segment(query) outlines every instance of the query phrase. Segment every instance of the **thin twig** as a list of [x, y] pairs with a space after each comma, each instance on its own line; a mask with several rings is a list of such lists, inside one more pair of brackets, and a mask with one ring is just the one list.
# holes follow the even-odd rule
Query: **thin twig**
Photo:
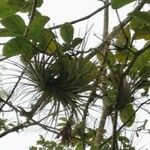
[[[0, 138], [12, 132], [14, 132], [24, 128], [29, 127], [27, 126], [37, 125], [44, 129], [45, 130], [52, 132], [56, 134], [58, 134], [58, 132], [56, 130], [58, 129], [53, 130], [55, 129], [51, 129], [53, 128], [44, 124], [40, 123], [41, 122], [46, 118], [47, 118], [47, 116], [43, 118], [38, 121], [35, 120], [31, 118], [28, 118], [28, 116], [24, 116], [27, 117], [27, 121], [12, 128], [7, 131], [4, 132], [0, 134]], [[20, 110], [11, 104], [12, 103], [7, 102], [1, 98], [0, 97], [0, 102], [6, 102], [7, 105], [17, 112], [21, 114], [22, 113], [21, 110]]]
[[3, 58], [2, 59], [1, 57], [0, 62], [6, 60], [4, 59], [9, 59], [6, 57]]
[[[90, 18], [96, 14], [104, 9], [110, 5], [110, 3], [107, 4], [100, 8], [88, 15], [82, 18], [75, 20], [74, 20], [68, 23], [74, 24], [85, 20], [86, 20]], [[51, 30], [60, 28], [63, 24], [58, 24], [60, 25], [57, 25], [53, 27], [50, 28]]]
[[27, 127], [35, 125], [34, 123], [30, 124], [26, 124], [28, 123], [26, 122], [23, 123], [18, 125], [10, 129], [9, 129], [6, 131], [0, 134], [0, 138], [1, 138], [12, 132], [17, 132], [21, 129], [27, 128]]
[[14, 93], [14, 92], [16, 89], [24, 73], [24, 71], [22, 71], [22, 72], [14, 86], [11, 92], [8, 96], [6, 100], [2, 105], [0, 108], [0, 113], [5, 105], [6, 103], [7, 105], [7, 103]]

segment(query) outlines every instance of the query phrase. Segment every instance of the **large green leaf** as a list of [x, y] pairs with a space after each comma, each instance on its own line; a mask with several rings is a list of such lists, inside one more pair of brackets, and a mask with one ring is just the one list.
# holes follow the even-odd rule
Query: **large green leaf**
[[72, 43], [74, 33], [74, 29], [72, 25], [69, 23], [65, 23], [61, 26], [60, 30], [60, 34], [62, 38], [64, 41], [65, 42], [70, 45], [71, 41]]
[[[18, 11], [23, 12], [31, 12], [33, 4], [33, 0], [7, 0], [9, 5], [12, 7], [14, 7], [18, 8]], [[41, 7], [42, 3], [43, 5], [43, 0], [37, 0], [36, 8], [37, 7]]]
[[144, 23], [142, 24], [147, 24], [145, 25], [150, 26], [150, 12], [143, 12], [139, 11], [135, 11], [129, 14], [129, 16], [131, 16], [138, 21]]
[[11, 57], [16, 55], [23, 54], [28, 55], [29, 58], [30, 56], [33, 52], [33, 49], [29, 44], [24, 37], [20, 36], [17, 37], [12, 39], [7, 42], [3, 48], [3, 55], [7, 57]]
[[56, 39], [55, 41], [55, 36], [51, 31], [51, 30], [47, 28], [48, 29], [43, 28], [38, 35], [39, 36], [35, 39], [36, 38], [31, 38], [35, 40], [33, 41], [38, 43], [38, 46], [41, 50], [46, 51], [49, 53], [54, 52], [56, 49], [58, 45], [57, 44]]
[[141, 39], [150, 40], [150, 26], [145, 26], [141, 27], [136, 33], [136, 35], [135, 39]]
[[[42, 3], [43, 5], [43, 0], [37, 0], [36, 8], [37, 7], [41, 7]], [[31, 6], [31, 8], [33, 4], [33, 0], [27, 0], [26, 3], [27, 6]]]
[[[141, 81], [141, 76], [143, 81], [144, 79], [142, 78], [147, 78], [150, 74], [150, 60], [149, 62], [150, 54], [150, 48], [148, 49], [146, 50], [148, 51], [146, 51], [137, 58], [133, 66], [130, 71], [130, 74], [133, 79], [138, 76], [138, 78], [139, 76]], [[147, 43], [149, 43], [148, 41]]]
[[14, 8], [18, 8], [18, 11], [23, 12], [27, 12], [31, 11], [32, 7], [31, 3], [30, 5], [28, 1], [24, 0], [8, 0], [8, 4], [12, 7]]
[[132, 19], [130, 22], [130, 29], [131, 29], [136, 32], [137, 31], [139, 30], [142, 25], [143, 27], [143, 23], [136, 20], [137, 19]]
[[149, 62], [150, 58], [150, 49], [146, 49], [148, 50], [146, 51], [142, 54], [140, 55], [142, 56], [139, 56], [135, 63], [133, 67], [134, 67], [134, 70], [135, 68], [139, 70], [139, 71], [143, 69], [144, 66], [150, 64], [150, 60]]
[[146, 3], [150, 3], [150, 0], [145, 0]]
[[43, 31], [45, 24], [49, 21], [49, 17], [45, 16], [43, 16], [39, 13], [37, 13], [34, 17], [33, 21], [32, 21], [28, 35], [29, 39], [30, 38], [34, 41], [38, 41], [38, 39], [40, 36], [42, 31]]
[[6, 17], [14, 14], [19, 10], [19, 8], [15, 6], [15, 7], [9, 4], [8, 0], [0, 0], [0, 18]]
[[123, 6], [128, 4], [136, 0], [111, 0], [111, 4], [113, 9], [117, 9], [123, 7]]
[[125, 125], [128, 127], [131, 127], [133, 125], [135, 118], [135, 113], [134, 115], [135, 111], [133, 108], [133, 105], [131, 104], [129, 104], [127, 105], [120, 110], [120, 118], [123, 123], [126, 123], [127, 121], [129, 122]]
[[1, 23], [6, 29], [7, 30], [12, 33], [20, 35], [23, 35], [24, 32], [26, 27], [24, 20], [19, 16], [17, 15], [12, 15], [14, 16], [10, 16], [5, 18], [0, 21]]
[[25, 3], [25, 0], [7, 0], [7, 4], [13, 7], [19, 7], [17, 8], [22, 7], [23, 7]]
[[7, 30], [3, 28], [0, 28], [0, 37], [13, 37], [17, 35], [15, 34], [14, 34]]
[[129, 59], [129, 54], [130, 52], [128, 48], [130, 45], [131, 38], [130, 27], [128, 24], [127, 26], [122, 29], [115, 37], [116, 39], [115, 43], [116, 47], [115, 46], [116, 50], [116, 57], [118, 61], [122, 63], [126, 63], [127, 59]]
[[80, 43], [84, 40], [81, 38], [76, 38], [72, 41], [71, 46], [73, 48], [74, 48], [80, 44], [82, 44]]
[[[56, 53], [56, 49], [57, 51], [60, 46], [57, 42], [58, 41], [54, 40], [51, 39], [49, 43], [48, 41], [48, 44], [46, 48], [46, 52], [50, 54], [54, 53], [55, 51]], [[47, 43], [47, 42], [46, 41], [46, 43]]]
[[128, 24], [126, 27], [125, 27], [115, 36], [116, 40], [115, 44], [119, 47], [121, 47], [119, 48], [126, 46], [124, 45], [129, 45], [131, 37], [130, 28]]

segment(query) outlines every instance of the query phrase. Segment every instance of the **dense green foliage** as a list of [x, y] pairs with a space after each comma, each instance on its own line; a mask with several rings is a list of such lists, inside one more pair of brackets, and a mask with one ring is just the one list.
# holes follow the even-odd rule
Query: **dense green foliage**
[[[106, 39], [100, 46], [87, 50], [85, 49], [84, 44], [86, 40], [86, 36], [82, 38], [74, 35], [75, 30], [72, 24], [68, 22], [63, 24], [59, 29], [59, 35], [53, 32], [52, 28], [44, 26], [49, 22], [49, 16], [43, 16], [36, 8], [42, 6], [43, 0], [0, 0], [0, 23], [4, 26], [0, 28], [0, 38], [9, 37], [9, 39], [3, 46], [2, 53], [3, 57], [0, 59], [0, 63], [6, 64], [8, 63], [15, 68], [9, 78], [15, 78], [15, 83], [8, 82], [1, 74], [2, 85], [6, 80], [11, 86], [8, 91], [5, 86], [0, 89], [0, 112], [7, 113], [3, 110], [10, 108], [12, 112], [16, 112], [19, 118], [25, 117], [23, 124], [19, 119], [17, 123], [8, 123], [7, 118], [0, 116], [0, 138], [10, 133], [24, 128], [29, 126], [38, 125], [42, 128], [57, 135], [56, 141], [46, 140], [42, 135], [37, 142], [37, 146], [30, 147], [30, 150], [62, 150], [68, 147], [78, 150], [84, 149], [89, 146], [91, 150], [98, 149], [95, 142], [99, 127], [89, 126], [86, 119], [91, 116], [90, 111], [96, 108], [100, 110], [101, 102], [106, 103], [110, 110], [108, 116], [110, 115], [113, 123], [116, 109], [119, 113], [120, 123], [124, 127], [132, 127], [136, 118], [136, 113], [141, 106], [149, 102], [150, 70], [150, 12], [138, 10], [132, 12], [128, 14], [129, 21], [125, 25], [120, 23], [120, 28], [115, 28], [112, 30], [117, 30], [116, 34], [110, 39]], [[131, 150], [135, 149], [131, 144], [129, 139], [119, 130], [117, 133], [117, 138], [120, 149]], [[114, 9], [118, 9], [132, 2], [136, 0], [111, 0], [110, 6]], [[103, 143], [102, 150], [111, 149], [112, 144], [107, 135], [107, 129], [102, 132], [103, 137], [101, 143]], [[141, 102], [138, 108], [134, 107], [136, 100], [136, 95], [140, 93]], [[141, 39], [145, 41], [141, 49], [137, 49], [136, 42]], [[15, 14], [19, 12], [27, 14], [29, 18], [26, 22], [21, 15]], [[142, 1], [143, 5], [150, 1]], [[64, 42], [59, 42], [59, 37]], [[106, 45], [100, 49], [102, 45]], [[12, 68], [8, 67], [11, 71]]]

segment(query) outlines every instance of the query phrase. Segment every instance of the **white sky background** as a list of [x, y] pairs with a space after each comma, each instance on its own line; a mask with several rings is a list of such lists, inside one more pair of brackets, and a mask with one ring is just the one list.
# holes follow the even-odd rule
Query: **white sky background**
[[[77, 19], [85, 16], [102, 6], [102, 3], [96, 0], [44, 0], [44, 5], [40, 9], [42, 13], [42, 14], [46, 15], [50, 17], [50, 26], [53, 26], [54, 22], [56, 25], [58, 24]], [[30, 129], [27, 131], [25, 130], [24, 132], [16, 133], [12, 133], [0, 139], [0, 150], [28, 150], [29, 146], [34, 145], [36, 140], [39, 139], [39, 135], [41, 131], [34, 129]], [[102, 36], [103, 22], [103, 13], [99, 13], [90, 19], [81, 23], [76, 24], [75, 27], [75, 33], [77, 37], [79, 33], [79, 30], [82, 37], [85, 33], [87, 22], [89, 27], [94, 23], [91, 33], [89, 41], [88, 47], [94, 47], [98, 45], [100, 40], [93, 35], [94, 33], [100, 37]], [[118, 24], [118, 21], [116, 15], [114, 11], [111, 12], [110, 23], [110, 30], [111, 32], [111, 27]], [[121, 19], [125, 17], [127, 12], [125, 8], [129, 8], [128, 6], [119, 11], [121, 15]], [[144, 135], [145, 140], [149, 141], [150, 137]], [[131, 7], [131, 12], [133, 9], [133, 7]]]

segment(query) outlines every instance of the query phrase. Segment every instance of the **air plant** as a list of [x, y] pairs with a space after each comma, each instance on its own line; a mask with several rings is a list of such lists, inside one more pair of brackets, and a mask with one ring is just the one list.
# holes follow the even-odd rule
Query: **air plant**
[[31, 101], [31, 107], [29, 112], [27, 112], [29, 117], [33, 117], [38, 111], [42, 111], [44, 107], [45, 108], [49, 109], [49, 114], [57, 114], [62, 110], [66, 112], [64, 113], [74, 110], [74, 112], [79, 113], [83, 106], [84, 108], [84, 103], [87, 101], [79, 96], [84, 92], [89, 91], [90, 91], [92, 86], [92, 82], [95, 78], [94, 74], [97, 70], [95, 64], [89, 61], [82, 57], [78, 57], [72, 56], [68, 54], [65, 54], [61, 56], [57, 56], [40, 53], [39, 53], [35, 55], [34, 55], [32, 59], [23, 63], [24, 74], [23, 76], [24, 82], [22, 82], [22, 88], [27, 89], [25, 88], [33, 87], [30, 89], [33, 89], [36, 94], [36, 99], [32, 100]]

